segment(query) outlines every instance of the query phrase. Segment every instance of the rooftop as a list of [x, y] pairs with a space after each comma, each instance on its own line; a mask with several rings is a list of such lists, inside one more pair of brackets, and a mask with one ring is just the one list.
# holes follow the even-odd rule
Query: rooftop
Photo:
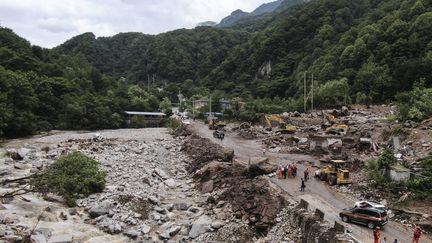
[[130, 115], [134, 115], [151, 116], [166, 116], [166, 114], [165, 113], [157, 112], [147, 112], [131, 111], [123, 111], [127, 114]]

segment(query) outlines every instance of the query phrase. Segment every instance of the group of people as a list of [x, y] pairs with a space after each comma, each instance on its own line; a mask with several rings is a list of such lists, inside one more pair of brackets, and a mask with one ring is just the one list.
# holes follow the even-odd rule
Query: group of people
[[285, 179], [291, 177], [296, 177], [297, 175], [297, 167], [295, 162], [292, 163], [287, 165], [279, 165], [277, 170], [277, 174], [279, 179]]
[[[386, 237], [384, 237], [381, 239], [380, 227], [376, 227], [373, 232], [374, 239], [374, 243], [387, 243], [387, 241]], [[415, 228], [414, 230], [412, 243], [419, 243], [419, 242], [422, 232], [420, 228], [420, 227], [415, 225], [414, 228]], [[396, 239], [391, 243], [398, 243], [398, 240]], [[389, 241], [388, 243], [390, 243]]]
[[[297, 175], [297, 167], [295, 162], [285, 165], [279, 164], [277, 171], [277, 175], [279, 179], [285, 179], [291, 177], [296, 177]], [[304, 170], [304, 177], [302, 178], [301, 179], [300, 191], [303, 192], [306, 186], [305, 182], [310, 178], [311, 173], [311, 169], [312, 168], [308, 167]]]

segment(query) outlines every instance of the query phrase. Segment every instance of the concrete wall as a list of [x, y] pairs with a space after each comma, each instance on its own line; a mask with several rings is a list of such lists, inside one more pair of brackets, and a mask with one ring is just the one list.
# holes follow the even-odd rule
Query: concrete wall
[[353, 242], [357, 242], [345, 234], [345, 227], [336, 222], [332, 227], [328, 222], [324, 221], [324, 213], [318, 209], [314, 212], [308, 211], [308, 203], [302, 199], [300, 203], [294, 210], [290, 210], [290, 223], [294, 226], [296, 226], [301, 229], [303, 237], [301, 243], [308, 243], [312, 242], [319, 243], [330, 243]]

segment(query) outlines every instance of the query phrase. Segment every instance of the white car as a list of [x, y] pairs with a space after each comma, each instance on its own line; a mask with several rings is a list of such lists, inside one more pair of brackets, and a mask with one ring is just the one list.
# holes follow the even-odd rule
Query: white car
[[355, 203], [354, 207], [363, 208], [374, 208], [379, 209], [386, 210], [386, 207], [382, 204], [378, 202], [374, 201], [368, 201], [363, 200], [355, 202]]

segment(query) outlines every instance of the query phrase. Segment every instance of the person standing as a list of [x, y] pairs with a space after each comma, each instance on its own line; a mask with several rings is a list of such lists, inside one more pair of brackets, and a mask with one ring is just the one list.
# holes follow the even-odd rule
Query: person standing
[[384, 237], [381, 241], [381, 243], [387, 243], [386, 237]]
[[418, 243], [421, 236], [422, 232], [419, 226], [415, 225], [415, 228], [413, 236], [413, 241], [411, 242], [415, 243]]
[[306, 188], [305, 182], [303, 178], [301, 178], [301, 186], [300, 191], [303, 192], [304, 192], [305, 186]]
[[283, 165], [282, 168], [282, 174], [284, 179], [286, 179], [287, 173], [287, 169], [285, 165]]
[[277, 171], [277, 175], [280, 180], [282, 177], [282, 165], [279, 165]]
[[262, 152], [264, 156], [266, 153], [266, 148], [263, 148]]
[[291, 177], [292, 173], [292, 167], [290, 163], [288, 166], [287, 173], [288, 173], [288, 177]]
[[396, 238], [393, 243], [398, 243], [398, 240]]
[[308, 174], [307, 170], [304, 170], [304, 180], [307, 181], [308, 179]]
[[377, 227], [373, 230], [374, 242], [375, 243], [380, 243], [380, 229], [381, 228]]

